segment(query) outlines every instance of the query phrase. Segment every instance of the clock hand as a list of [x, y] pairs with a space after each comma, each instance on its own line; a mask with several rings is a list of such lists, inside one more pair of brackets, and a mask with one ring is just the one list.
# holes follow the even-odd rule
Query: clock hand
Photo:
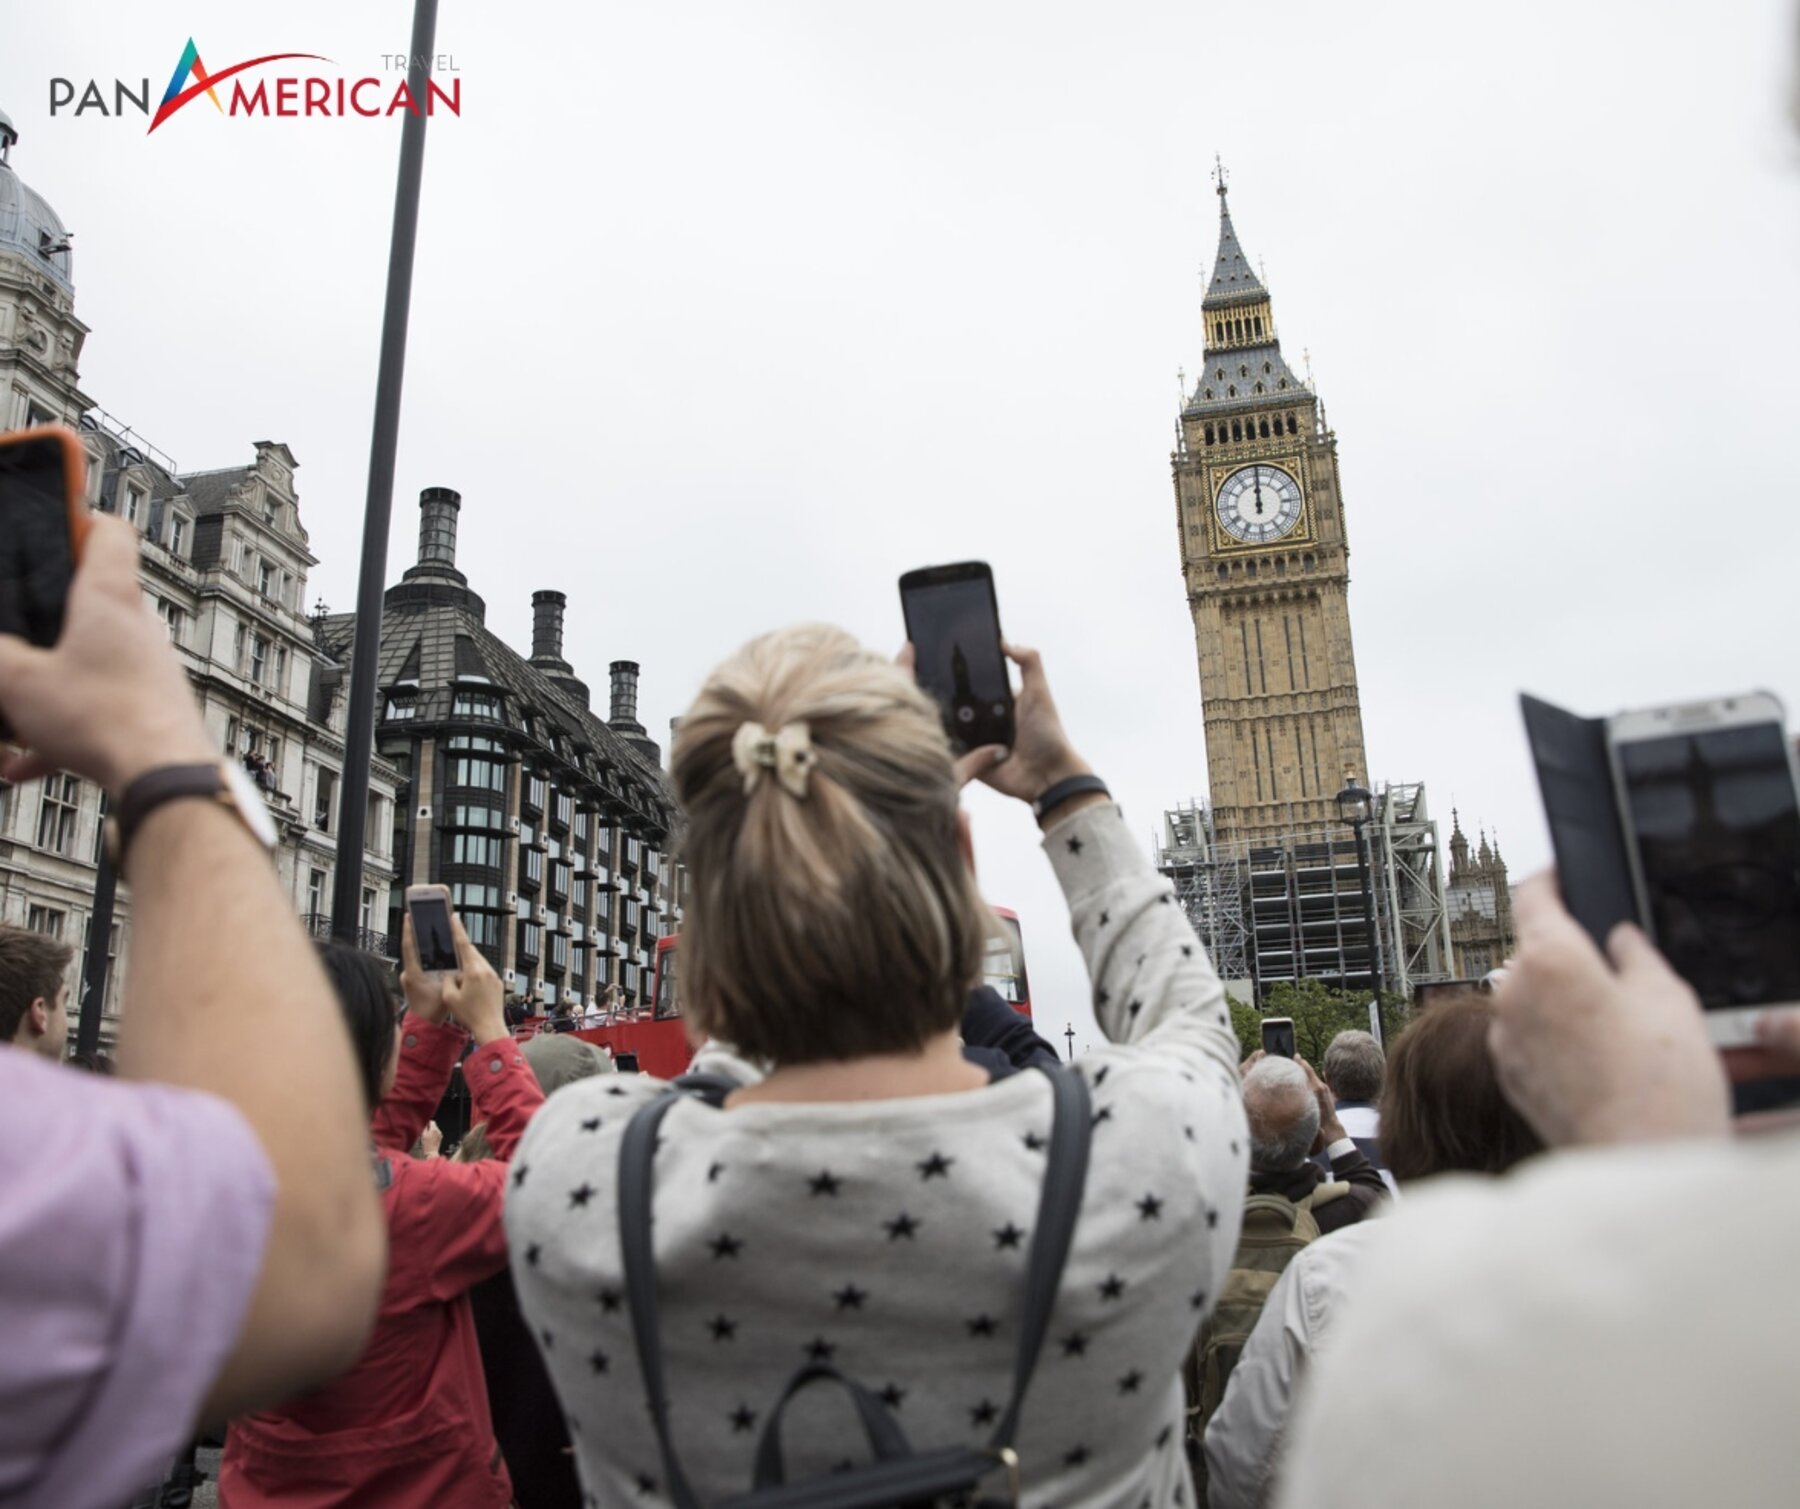
[[1262, 516], [1263, 506], [1260, 489], [1260, 476], [1253, 476], [1253, 485], [1255, 492], [1256, 513], [1259, 518]]

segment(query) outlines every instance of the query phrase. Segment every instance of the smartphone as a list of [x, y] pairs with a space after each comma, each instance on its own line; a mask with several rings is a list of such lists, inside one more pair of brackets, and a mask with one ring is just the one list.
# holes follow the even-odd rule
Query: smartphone
[[409, 886], [405, 893], [405, 901], [412, 926], [413, 938], [421, 969], [430, 975], [455, 972], [460, 966], [452, 927], [448, 893], [443, 887], [432, 885]]
[[85, 503], [86, 454], [75, 434], [64, 427], [43, 427], [0, 436], [0, 633], [17, 635], [40, 647], [52, 647], [60, 637], [66, 603], [89, 520]]
[[914, 649], [916, 681], [938, 701], [951, 745], [960, 752], [988, 745], [1014, 745], [1014, 702], [1004, 651], [991, 569], [980, 561], [911, 570], [900, 578], [899, 586], [907, 636]]
[[1733, 1047], [1751, 1043], [1755, 1018], [1766, 1008], [1800, 1005], [1800, 777], [1779, 699], [1760, 692], [1703, 702], [1623, 713], [1606, 720], [1606, 739], [1638, 918], [1670, 964], [1699, 995], [1714, 1043]]
[[1291, 1017], [1263, 1018], [1261, 1025], [1262, 1046], [1266, 1054], [1292, 1059], [1296, 1056], [1295, 1026]]
[[617, 1071], [621, 1073], [639, 1073], [640, 1069], [639, 1055], [633, 1051], [623, 1051], [614, 1055], [614, 1064]]

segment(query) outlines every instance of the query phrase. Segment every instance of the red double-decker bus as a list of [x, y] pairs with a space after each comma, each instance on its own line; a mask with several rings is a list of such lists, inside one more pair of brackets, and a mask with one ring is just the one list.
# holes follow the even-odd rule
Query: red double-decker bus
[[[686, 1069], [694, 1053], [679, 1008], [678, 969], [678, 933], [657, 940], [650, 1008], [631, 1011], [599, 1026], [578, 1029], [574, 1035], [608, 1049], [619, 1065], [663, 1078], [674, 1078]], [[984, 957], [982, 980], [1024, 1015], [1031, 1016], [1028, 978], [1020, 923], [1014, 910], [995, 906], [1002, 930], [990, 939]]]

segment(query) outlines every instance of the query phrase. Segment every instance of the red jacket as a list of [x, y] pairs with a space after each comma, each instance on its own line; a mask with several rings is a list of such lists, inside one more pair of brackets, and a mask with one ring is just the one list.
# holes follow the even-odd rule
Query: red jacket
[[476, 1120], [485, 1120], [494, 1160], [466, 1165], [408, 1155], [445, 1092], [466, 1035], [458, 1027], [407, 1019], [394, 1088], [374, 1114], [372, 1129], [390, 1243], [389, 1267], [378, 1316], [367, 1350], [352, 1372], [277, 1411], [240, 1417], [232, 1423], [219, 1476], [220, 1503], [227, 1509], [332, 1509], [379, 1505], [383, 1509], [502, 1509], [511, 1502], [512, 1488], [494, 1436], [467, 1289], [508, 1264], [502, 1218], [507, 1162], [544, 1095], [517, 1045], [508, 1039], [475, 1049], [463, 1066]]

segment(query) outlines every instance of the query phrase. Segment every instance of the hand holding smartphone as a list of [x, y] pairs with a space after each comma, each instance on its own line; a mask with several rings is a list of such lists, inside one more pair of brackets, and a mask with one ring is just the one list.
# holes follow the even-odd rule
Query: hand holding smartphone
[[491, 964], [470, 941], [451, 908], [447, 887], [439, 885], [409, 886], [406, 892], [406, 926], [402, 946], [403, 963], [402, 981], [410, 1011], [427, 1020], [441, 1022], [448, 1013], [481, 1044], [511, 1036], [505, 1020], [503, 985]]

